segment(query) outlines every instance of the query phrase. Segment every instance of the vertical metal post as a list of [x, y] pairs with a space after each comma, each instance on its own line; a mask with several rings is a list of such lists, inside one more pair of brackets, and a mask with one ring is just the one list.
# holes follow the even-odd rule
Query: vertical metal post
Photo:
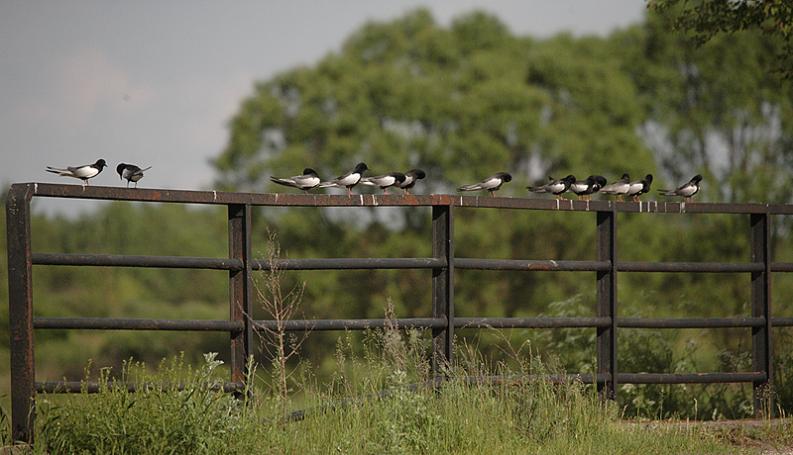
[[253, 353], [252, 300], [251, 265], [251, 205], [228, 205], [229, 258], [242, 260], [243, 265], [242, 270], [229, 272], [230, 320], [243, 322], [244, 328], [242, 332], [235, 332], [231, 334], [231, 379], [235, 383], [244, 381], [246, 373], [245, 368], [248, 357]]
[[752, 272], [751, 277], [751, 289], [752, 317], [764, 317], [766, 323], [761, 326], [752, 328], [752, 361], [753, 371], [763, 371], [766, 376], [766, 381], [757, 381], [753, 382], [754, 407], [755, 415], [759, 417], [763, 415], [765, 411], [772, 412], [772, 386], [773, 380], [771, 335], [772, 337], [771, 316], [770, 277], [770, 228], [769, 217], [767, 213], [750, 215], [751, 242], [751, 261], [764, 264], [763, 272]]
[[443, 363], [452, 361], [453, 357], [454, 309], [453, 298], [454, 257], [453, 246], [453, 218], [451, 205], [438, 205], [432, 207], [432, 230], [433, 238], [432, 243], [433, 257], [445, 259], [447, 263], [446, 267], [433, 269], [432, 288], [432, 317], [437, 318], [446, 318], [446, 325], [443, 329], [432, 329], [433, 345], [432, 367], [433, 377], [437, 376]]
[[32, 316], [32, 274], [30, 202], [32, 195], [31, 185], [13, 185], [8, 193], [6, 209], [9, 309], [11, 381], [12, 438], [16, 441], [33, 442], [33, 426], [35, 418], [35, 378], [34, 347]]
[[610, 317], [610, 326], [597, 328], [597, 373], [609, 375], [606, 383], [598, 383], [597, 387], [602, 396], [609, 399], [616, 399], [617, 381], [617, 315], [616, 304], [617, 300], [616, 271], [616, 211], [597, 211], [597, 260], [602, 261], [609, 261], [609, 270], [597, 272], [597, 316], [602, 317]]

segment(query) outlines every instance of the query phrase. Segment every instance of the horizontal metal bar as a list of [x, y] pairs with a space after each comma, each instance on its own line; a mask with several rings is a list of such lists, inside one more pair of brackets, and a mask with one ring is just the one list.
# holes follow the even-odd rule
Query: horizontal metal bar
[[793, 326], [793, 317], [772, 317], [771, 320], [771, 326], [774, 327], [789, 327]]
[[[282, 321], [284, 330], [287, 331], [320, 331], [343, 330], [362, 330], [389, 327], [393, 325], [399, 328], [418, 328], [422, 329], [441, 328], [446, 327], [446, 318], [402, 318], [393, 320], [385, 319], [352, 319], [340, 320], [326, 319], [304, 320], [290, 320]], [[277, 330], [278, 326], [276, 321], [272, 320], [258, 320], [253, 321], [255, 330]]]
[[617, 318], [617, 325], [622, 328], [648, 328], [671, 329], [706, 328], [762, 327], [765, 323], [765, 317], [735, 317], [733, 318]]
[[750, 372], [736, 373], [732, 372], [730, 373], [686, 373], [682, 374], [676, 373], [617, 373], [617, 383], [646, 384], [688, 384], [727, 383], [733, 383], [765, 381], [767, 375], [763, 372]]
[[122, 318], [69, 318], [33, 317], [33, 327], [39, 329], [77, 329], [100, 330], [144, 330], [167, 331], [207, 331], [238, 332], [243, 330], [243, 322], [239, 321], [217, 320], [174, 320], [152, 319]]
[[[540, 374], [505, 376], [478, 376], [450, 377], [451, 381], [461, 381], [467, 384], [479, 385], [480, 384], [495, 384], [499, 385], [504, 384], [520, 384], [541, 381], [547, 381], [553, 383], [566, 383], [579, 381], [585, 384], [590, 384], [595, 380], [599, 383], [604, 383], [610, 379], [610, 374], [604, 373], [600, 373], [596, 375], [589, 373], [572, 373], [568, 374]], [[435, 383], [442, 384], [443, 378], [438, 378]]]
[[712, 273], [728, 273], [759, 272], [764, 270], [764, 263], [731, 263], [709, 262], [657, 262], [653, 263], [647, 262], [618, 262], [616, 265], [617, 270], [621, 272], [689, 272]]
[[772, 272], [793, 272], [793, 263], [771, 263], [770, 266]]
[[262, 259], [252, 260], [252, 270], [270, 270], [274, 267], [279, 270], [327, 270], [356, 269], [426, 269], [441, 268], [446, 266], [446, 258], [313, 258], [309, 259], [277, 259], [273, 261]]
[[124, 267], [182, 268], [187, 269], [236, 270], [241, 270], [243, 262], [237, 259], [225, 258], [194, 257], [180, 256], [151, 256], [129, 255], [83, 254], [48, 253], [32, 253], [33, 265], [97, 266]]
[[495, 259], [455, 258], [454, 263], [456, 269], [495, 270], [536, 271], [605, 271], [609, 269], [610, 265], [609, 261], [597, 261], [531, 260]]
[[518, 197], [463, 196], [446, 194], [416, 195], [393, 194], [387, 195], [361, 194], [353, 196], [325, 194], [269, 193], [232, 193], [212, 191], [197, 191], [112, 187], [41, 183], [17, 183], [11, 187], [27, 187], [33, 196], [84, 199], [207, 204], [249, 204], [257, 206], [347, 207], [354, 206], [407, 206], [429, 206], [442, 205], [466, 207], [588, 212], [593, 211], [613, 211], [631, 213], [712, 213], [741, 214], [760, 213], [793, 214], [793, 206], [772, 204], [692, 203], [658, 201], [634, 202], [561, 200], [540, 198]]
[[608, 327], [611, 322], [611, 318], [607, 317], [508, 317], [510, 318], [488, 317], [469, 318], [463, 317], [454, 317], [454, 324], [455, 328], [467, 329], [482, 328], [585, 328]]
[[[93, 394], [100, 392], [100, 383], [92, 381], [85, 382], [83, 381], [46, 381], [44, 382], [36, 382], [35, 385], [37, 393], [79, 393], [83, 392]], [[245, 385], [240, 382], [226, 382], [221, 385], [210, 386], [210, 390], [220, 391], [221, 390], [226, 393], [238, 392], [244, 390]], [[123, 383], [111, 381], [106, 385], [112, 388], [119, 386], [126, 390], [127, 392], [134, 393], [138, 391], [138, 385], [131, 383]], [[144, 384], [143, 387], [150, 389], [162, 388], [166, 390], [184, 390], [184, 384], [179, 384], [174, 387], [168, 384], [156, 384]]]

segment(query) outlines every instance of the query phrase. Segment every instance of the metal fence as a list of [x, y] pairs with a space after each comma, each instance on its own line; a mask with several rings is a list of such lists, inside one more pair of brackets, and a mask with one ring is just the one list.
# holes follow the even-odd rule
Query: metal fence
[[[15, 440], [32, 441], [36, 392], [80, 392], [81, 382], [36, 382], [34, 364], [34, 330], [41, 329], [217, 331], [230, 333], [231, 379], [223, 388], [229, 392], [242, 389], [246, 359], [253, 353], [255, 331], [274, 326], [274, 321], [249, 319], [246, 315], [252, 314], [252, 273], [274, 267], [284, 270], [368, 269], [432, 269], [432, 317], [397, 319], [398, 327], [432, 329], [433, 368], [437, 371], [440, 363], [453, 360], [455, 328], [595, 328], [597, 332], [597, 373], [576, 375], [587, 382], [595, 382], [605, 397], [616, 398], [617, 384], [752, 383], [755, 391], [755, 411], [761, 410], [760, 392], [772, 379], [771, 326], [793, 326], [793, 318], [772, 318], [770, 308], [770, 280], [772, 272], [793, 272], [793, 263], [771, 263], [769, 243], [771, 215], [793, 215], [793, 205], [647, 202], [584, 201], [442, 195], [351, 195], [264, 194], [95, 187], [34, 183], [12, 184], [7, 201], [7, 232], [11, 350], [12, 433]], [[222, 205], [228, 208], [228, 258], [41, 253], [31, 251], [31, 199], [35, 197]], [[229, 320], [174, 320], [114, 318], [58, 318], [33, 316], [32, 282], [34, 265], [172, 268], [225, 270], [229, 271]], [[251, 256], [251, 222], [253, 206], [348, 207], [432, 207], [432, 258], [378, 258], [278, 259], [276, 263]], [[455, 257], [453, 240], [454, 214], [456, 207], [593, 213], [597, 230], [596, 261], [487, 259]], [[596, 271], [597, 317], [527, 317], [513, 318], [457, 317], [454, 310], [455, 269], [518, 271]], [[617, 213], [730, 214], [749, 217], [747, 225], [751, 240], [751, 261], [743, 263], [700, 262], [627, 262], [617, 260], [617, 217]], [[619, 272], [751, 273], [751, 316], [726, 318], [617, 318], [617, 278]], [[622, 328], [736, 328], [752, 328], [752, 371], [673, 374], [619, 372], [617, 362], [617, 329]], [[285, 330], [358, 330], [383, 327], [390, 321], [382, 319], [287, 320]], [[86, 384], [86, 391], [98, 391], [97, 384]]]

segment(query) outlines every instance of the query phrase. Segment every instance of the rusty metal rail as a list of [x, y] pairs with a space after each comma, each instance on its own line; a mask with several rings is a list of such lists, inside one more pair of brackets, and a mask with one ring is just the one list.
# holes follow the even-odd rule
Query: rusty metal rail
[[[596, 383], [603, 395], [615, 399], [618, 383], [661, 384], [739, 382], [752, 383], [757, 392], [772, 381], [771, 327], [793, 327], [793, 318], [771, 317], [770, 278], [772, 272], [793, 272], [793, 263], [771, 263], [769, 244], [771, 215], [793, 215], [793, 205], [650, 202], [583, 201], [444, 195], [351, 195], [266, 194], [97, 187], [36, 183], [12, 184], [7, 200], [7, 224], [12, 391], [12, 430], [15, 440], [32, 441], [36, 392], [97, 392], [100, 386], [71, 381], [37, 382], [35, 378], [34, 329], [222, 331], [229, 333], [231, 354], [231, 380], [221, 387], [230, 392], [243, 388], [245, 361], [253, 351], [254, 332], [279, 328], [275, 321], [253, 320], [246, 316], [252, 313], [252, 274], [264, 270], [323, 270], [428, 269], [432, 271], [431, 318], [294, 320], [286, 321], [282, 327], [289, 331], [322, 330], [361, 330], [395, 325], [432, 330], [432, 365], [437, 373], [442, 363], [452, 361], [454, 353], [454, 330], [493, 328], [595, 328], [597, 335], [597, 368], [595, 374], [565, 375], [546, 379], [561, 380], [573, 377]], [[31, 251], [31, 201], [35, 197], [220, 205], [227, 207], [229, 256], [220, 258], [205, 257], [43, 253]], [[33, 317], [32, 279], [34, 266], [142, 267], [223, 270], [229, 273], [229, 320], [168, 320], [158, 319]], [[432, 258], [319, 258], [266, 260], [251, 256], [251, 213], [254, 206], [293, 207], [431, 207], [432, 227]], [[459, 208], [501, 209], [593, 213], [597, 230], [596, 261], [462, 258], [454, 257], [454, 211]], [[454, 309], [454, 269], [469, 270], [559, 272], [594, 272], [597, 297], [596, 317], [525, 317], [501, 318], [456, 316]], [[748, 263], [700, 262], [627, 262], [617, 260], [617, 213], [684, 214], [730, 214], [747, 216], [752, 249]], [[743, 273], [751, 275], [751, 315], [728, 318], [621, 318], [617, 316], [617, 273], [654, 273]], [[617, 363], [617, 329], [747, 328], [752, 330], [752, 371], [671, 374], [618, 372]], [[498, 381], [506, 378], [471, 378], [471, 381]], [[755, 409], [760, 411], [760, 394], [756, 392]]]

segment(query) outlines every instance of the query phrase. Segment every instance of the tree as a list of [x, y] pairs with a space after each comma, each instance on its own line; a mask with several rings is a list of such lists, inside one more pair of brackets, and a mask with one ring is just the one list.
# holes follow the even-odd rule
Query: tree
[[648, 8], [674, 18], [674, 23], [677, 29], [689, 33], [699, 44], [704, 43], [721, 34], [752, 30], [758, 31], [776, 43], [776, 52], [783, 64], [774, 67], [788, 77], [793, 76], [790, 63], [793, 63], [793, 3], [786, 0], [648, 0]]

